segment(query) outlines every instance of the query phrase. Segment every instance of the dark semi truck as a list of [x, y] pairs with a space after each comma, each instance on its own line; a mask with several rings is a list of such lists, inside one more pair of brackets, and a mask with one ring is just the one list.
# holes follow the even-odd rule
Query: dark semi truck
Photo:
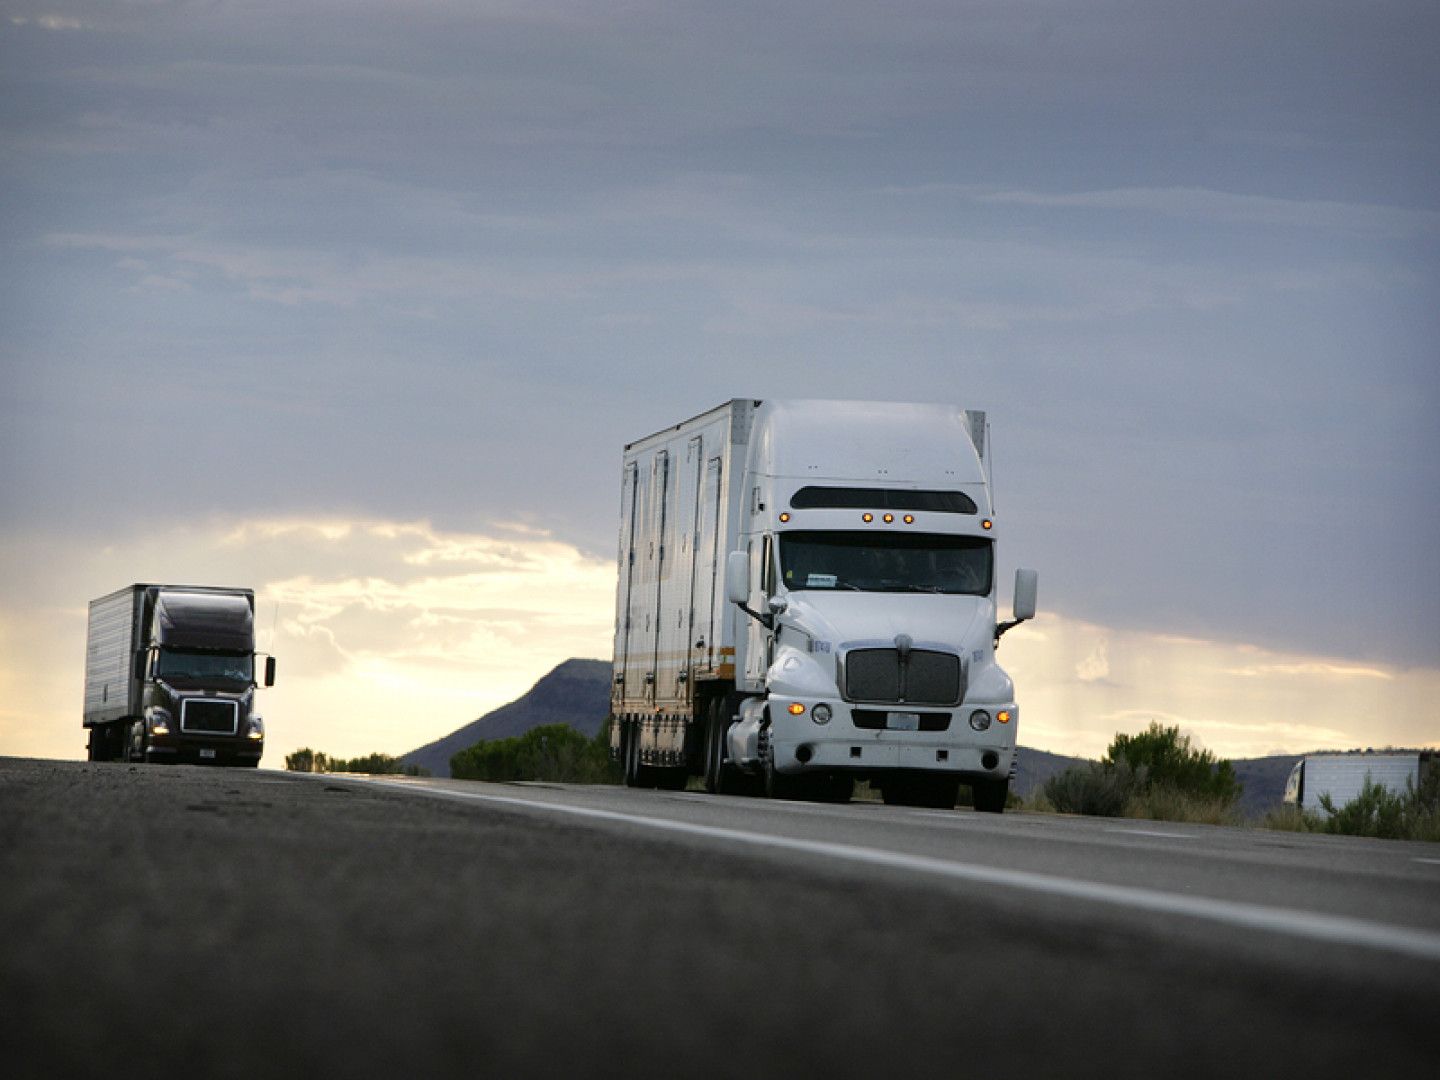
[[[254, 705], [257, 688], [253, 590], [180, 585], [134, 584], [89, 603], [83, 726], [89, 732], [88, 757], [90, 761], [187, 762], [257, 766], [263, 753], [264, 724]], [[275, 660], [266, 656], [263, 685], [274, 685]]]

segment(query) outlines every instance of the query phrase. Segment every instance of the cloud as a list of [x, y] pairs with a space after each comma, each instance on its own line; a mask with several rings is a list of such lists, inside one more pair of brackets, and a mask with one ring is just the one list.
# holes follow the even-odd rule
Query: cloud
[[31, 17], [27, 16], [11, 16], [9, 20], [13, 25], [20, 26], [32, 25], [47, 31], [75, 31], [89, 28], [87, 24], [76, 17], [48, 14]]
[[1440, 232], [1440, 211], [1322, 200], [1289, 199], [1233, 193], [1193, 187], [1147, 188], [1136, 187], [1073, 193], [1041, 193], [1030, 191], [999, 191], [980, 193], [968, 188], [966, 194], [976, 202], [1042, 208], [1110, 210], [1196, 220], [1221, 221], [1236, 224], [1256, 224], [1303, 229], [1344, 231], [1388, 238], [1401, 238]]

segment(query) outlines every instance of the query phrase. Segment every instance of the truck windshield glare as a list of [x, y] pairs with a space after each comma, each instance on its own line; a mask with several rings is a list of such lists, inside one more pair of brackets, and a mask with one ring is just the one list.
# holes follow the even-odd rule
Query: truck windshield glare
[[925, 592], [947, 594], [988, 595], [992, 588], [993, 546], [988, 538], [944, 535], [866, 531], [791, 531], [779, 533], [780, 569], [787, 590], [849, 590], [873, 592]]
[[205, 679], [229, 679], [248, 682], [253, 679], [253, 657], [249, 654], [225, 654], [202, 652], [189, 652], [170, 649], [161, 649], [156, 660], [155, 673], [156, 678]]

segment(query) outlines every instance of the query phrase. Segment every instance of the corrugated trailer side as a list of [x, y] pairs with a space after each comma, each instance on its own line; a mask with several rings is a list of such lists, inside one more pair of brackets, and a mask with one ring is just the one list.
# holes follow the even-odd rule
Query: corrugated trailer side
[[627, 446], [623, 458], [612, 701], [612, 714], [624, 724], [639, 724], [644, 730], [638, 743], [644, 763], [674, 767], [685, 763], [685, 732], [705, 697], [723, 693], [733, 684], [736, 614], [723, 602], [725, 558], [739, 521], [738, 496], [754, 402], [738, 399]]
[[1300, 805], [1306, 809], [1318, 809], [1322, 795], [1328, 795], [1334, 807], [1342, 807], [1359, 796], [1367, 780], [1397, 795], [1418, 787], [1421, 777], [1421, 754], [1414, 752], [1404, 753], [1366, 753], [1323, 755], [1313, 755], [1305, 759], [1301, 782]]
[[146, 586], [137, 583], [90, 602], [87, 635], [83, 725], [87, 727], [112, 722], [133, 714], [132, 690], [134, 682], [133, 671], [137, 628]]

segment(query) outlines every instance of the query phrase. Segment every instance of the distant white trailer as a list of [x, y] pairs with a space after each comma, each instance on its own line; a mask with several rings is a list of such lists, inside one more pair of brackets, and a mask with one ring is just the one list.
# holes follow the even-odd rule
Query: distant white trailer
[[1359, 796], [1367, 779], [1395, 794], [1418, 788], [1424, 771], [1436, 766], [1436, 755], [1428, 751], [1405, 752], [1320, 754], [1303, 757], [1293, 768], [1286, 785], [1284, 801], [1306, 810], [1320, 809], [1322, 796], [1328, 795], [1332, 805], [1338, 809]]

